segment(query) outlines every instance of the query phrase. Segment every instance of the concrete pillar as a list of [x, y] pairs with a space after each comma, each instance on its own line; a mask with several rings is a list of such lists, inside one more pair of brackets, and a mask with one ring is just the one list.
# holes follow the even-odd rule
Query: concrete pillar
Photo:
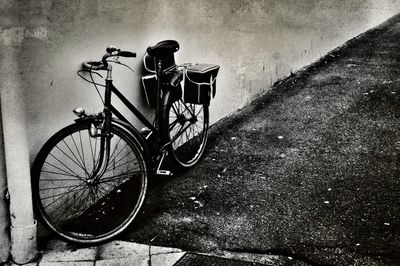
[[4, 150], [2, 129], [1, 116], [0, 117], [0, 265], [8, 260], [10, 253], [10, 226], [8, 206], [8, 200], [6, 197], [7, 189], [7, 185], [5, 167], [5, 163]]
[[11, 243], [11, 253], [13, 261], [19, 264], [27, 263], [36, 258], [37, 253], [36, 234], [36, 222], [33, 215], [31, 187], [28, 144], [26, 131], [25, 114], [25, 104], [21, 86], [17, 55], [24, 37], [24, 28], [12, 27], [11, 28], [2, 30], [2, 44], [0, 47], [2, 54], [0, 62], [0, 72], [3, 78], [0, 84], [1, 112], [2, 116], [4, 145], [8, 189], [10, 197]]

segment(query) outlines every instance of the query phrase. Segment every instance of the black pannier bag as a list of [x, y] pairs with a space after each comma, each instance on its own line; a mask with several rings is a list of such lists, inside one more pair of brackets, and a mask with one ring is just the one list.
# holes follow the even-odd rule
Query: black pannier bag
[[151, 73], [155, 73], [154, 57], [149, 55], [149, 54], [146, 53], [143, 59], [144, 68], [145, 68], [147, 72]]
[[[154, 57], [146, 53], [143, 59], [144, 68], [150, 74], [142, 77], [142, 83], [144, 90], [148, 106], [152, 108], [156, 107], [156, 101], [157, 79], [155, 73], [156, 72], [155, 67]], [[171, 67], [176, 66], [174, 56], [172, 53], [171, 55], [161, 57], [161, 69], [164, 70]]]
[[152, 108], [156, 106], [156, 96], [157, 84], [157, 80], [156, 75], [147, 75], [142, 77], [142, 83], [144, 90], [148, 106]]
[[211, 99], [215, 97], [216, 91], [216, 79], [220, 66], [213, 64], [198, 64], [188, 67], [184, 72], [184, 102], [188, 103], [199, 104], [207, 104]]

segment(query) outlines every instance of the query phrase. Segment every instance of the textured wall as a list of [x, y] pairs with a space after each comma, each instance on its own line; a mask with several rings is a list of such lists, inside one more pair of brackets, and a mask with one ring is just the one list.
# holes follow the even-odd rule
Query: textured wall
[[[140, 69], [142, 55], [148, 45], [164, 39], [176, 39], [181, 43], [181, 49], [177, 54], [177, 62], [204, 62], [221, 64], [221, 69], [218, 79], [218, 92], [211, 108], [211, 120], [215, 121], [241, 107], [280, 78], [314, 61], [319, 57], [347, 40], [385, 20], [399, 11], [400, 1], [390, 0], [352, 0], [348, 1], [318, 0], [229, 0], [225, 1], [209, 0], [147, 0], [86, 1], [82, 0], [59, 1], [53, 0], [0, 0], [0, 36], [3, 44], [11, 40], [20, 44], [17, 57], [29, 120], [28, 125], [32, 158], [47, 138], [62, 126], [73, 120], [72, 107], [83, 106], [88, 112], [99, 111], [100, 102], [93, 87], [79, 79], [76, 74], [82, 60], [99, 59], [107, 45], [112, 44], [138, 53], [140, 58], [123, 60], [135, 69]], [[140, 70], [133, 73], [126, 69], [115, 67], [115, 82], [133, 102], [144, 105], [143, 93], [139, 90]]]

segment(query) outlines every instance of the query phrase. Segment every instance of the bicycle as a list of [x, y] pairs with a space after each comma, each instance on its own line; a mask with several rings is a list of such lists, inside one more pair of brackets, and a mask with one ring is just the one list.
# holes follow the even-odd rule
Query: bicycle
[[[49, 139], [40, 150], [32, 166], [32, 178], [33, 200], [35, 212], [43, 224], [52, 232], [69, 242], [81, 244], [92, 244], [106, 241], [114, 237], [127, 228], [138, 215], [145, 199], [149, 175], [171, 175], [172, 171], [161, 169], [164, 160], [168, 155], [177, 166], [184, 168], [189, 168], [198, 162], [204, 151], [208, 136], [209, 118], [208, 107], [212, 96], [210, 90], [215, 88], [215, 79], [220, 66], [214, 65], [175, 65], [174, 54], [179, 48], [179, 43], [169, 39], [147, 48], [147, 55], [154, 60], [154, 67], [156, 82], [156, 103], [154, 121], [150, 122], [112, 83], [112, 64], [122, 64], [118, 57], [136, 57], [136, 53], [121, 50], [114, 47], [108, 47], [101, 61], [84, 62], [82, 71], [90, 73], [90, 80], [77, 73], [83, 78], [93, 84], [102, 99], [104, 107], [102, 112], [95, 114], [86, 114], [83, 108], [73, 109], [78, 118], [74, 122], [60, 130]], [[111, 101], [112, 95], [116, 96], [145, 126], [145, 130], [140, 131], [121, 114]], [[193, 83], [199, 88], [198, 96], [188, 92], [182, 98], [181, 80], [187, 80], [188, 84], [184, 89], [191, 86], [190, 72], [193, 78], [198, 77], [207, 79], [211, 76], [208, 82]], [[106, 71], [105, 86], [94, 81], [93, 73], [100, 75], [97, 71]], [[104, 98], [100, 94], [98, 86], [104, 86]], [[205, 88], [210, 91], [205, 93], [200, 92], [200, 88]]]

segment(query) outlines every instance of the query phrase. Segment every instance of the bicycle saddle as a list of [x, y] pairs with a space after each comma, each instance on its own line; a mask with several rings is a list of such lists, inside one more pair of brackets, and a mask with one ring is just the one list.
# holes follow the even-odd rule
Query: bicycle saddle
[[177, 41], [173, 40], [166, 40], [158, 43], [147, 48], [147, 53], [151, 56], [165, 56], [170, 55], [178, 51], [179, 49], [179, 44]]

